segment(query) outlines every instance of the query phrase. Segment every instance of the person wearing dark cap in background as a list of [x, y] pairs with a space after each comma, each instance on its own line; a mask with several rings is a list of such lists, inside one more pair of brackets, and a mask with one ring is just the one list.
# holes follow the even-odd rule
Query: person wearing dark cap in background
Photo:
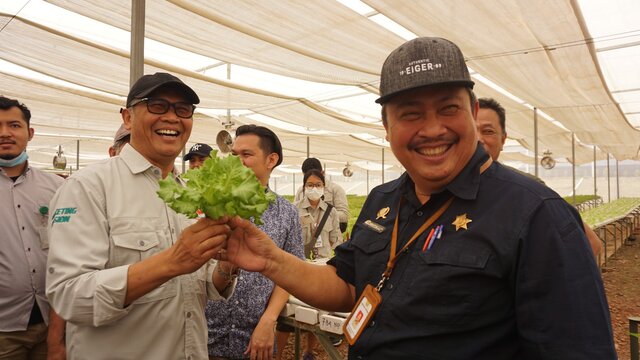
[[29, 163], [26, 149], [35, 132], [30, 126], [31, 111], [17, 100], [0, 96], [0, 205], [0, 220], [2, 235], [0, 235], [0, 359], [24, 360], [31, 359], [65, 359], [64, 336], [64, 322], [51, 308], [45, 294], [46, 261], [49, 244], [46, 228], [50, 216], [49, 203], [55, 192], [64, 180], [59, 176], [33, 168]]
[[109, 156], [112, 157], [118, 155], [121, 151], [124, 146], [130, 142], [130, 131], [126, 128], [124, 124], [121, 124], [118, 130], [116, 131], [113, 144], [108, 148]]
[[70, 359], [207, 359], [206, 321], [204, 315], [205, 301], [229, 296], [236, 282], [220, 269], [224, 264], [210, 260], [224, 246], [226, 225], [209, 219], [201, 219], [194, 223], [170, 209], [157, 195], [158, 180], [168, 176], [180, 182], [174, 168], [174, 161], [186, 144], [191, 132], [195, 105], [200, 101], [195, 92], [175, 76], [164, 73], [143, 76], [133, 84], [121, 115], [126, 128], [131, 132], [130, 145], [124, 147], [118, 156], [78, 171], [64, 183], [51, 201], [50, 254], [47, 265], [46, 290], [52, 305], [67, 322], [67, 353]]
[[472, 95], [472, 82], [462, 53], [455, 44], [445, 39], [424, 37], [408, 41], [392, 52], [382, 67], [379, 102], [382, 106], [382, 119], [392, 151], [407, 171], [400, 178], [377, 187], [369, 194], [353, 230], [351, 240], [336, 248], [335, 255], [325, 267], [308, 264], [271, 246], [271, 240], [251, 223], [236, 217], [227, 222], [233, 231], [227, 242], [226, 259], [246, 270], [259, 271], [303, 302], [330, 311], [352, 311], [353, 318], [346, 320], [345, 333], [352, 345], [349, 349], [349, 359], [470, 359], [479, 360], [616, 359], [609, 311], [599, 270], [593, 258], [576, 210], [549, 188], [493, 162], [478, 141], [474, 120], [479, 106]]
[[[340, 223], [340, 230], [343, 232], [347, 231], [347, 226], [349, 218], [349, 209], [347, 197], [344, 189], [339, 185], [326, 179], [323, 196], [323, 200], [327, 203], [331, 205], [337, 210]], [[306, 174], [309, 170], [314, 169], [321, 171], [324, 176], [325, 174], [321, 162], [316, 158], [306, 158], [301, 166], [302, 174]], [[297, 203], [304, 200], [303, 185], [297, 190], [294, 203]]]
[[[502, 150], [507, 137], [506, 126], [506, 111], [495, 99], [489, 98], [478, 98], [479, 108], [476, 120], [477, 128], [479, 139], [486, 151], [494, 161], [497, 161]], [[593, 231], [589, 225], [583, 222], [583, 227], [594, 256], [597, 257], [601, 251], [602, 243], [597, 234]], [[505, 165], [509, 168], [541, 183], [546, 184], [541, 179], [533, 175]]]
[[[288, 293], [277, 286], [270, 280], [258, 273], [250, 272], [240, 272], [235, 268], [225, 269], [230, 273], [236, 273], [238, 277], [236, 289], [228, 302], [214, 301], [208, 302], [206, 309], [209, 333], [209, 359], [271, 359], [273, 354], [274, 338], [274, 329], [278, 317], [289, 298]], [[245, 167], [250, 168], [255, 174], [260, 183], [269, 191], [268, 185], [272, 170], [283, 162], [282, 146], [276, 134], [268, 128], [251, 124], [238, 127], [232, 150], [233, 155], [238, 156]], [[298, 258], [303, 258], [303, 248], [301, 227], [297, 210], [289, 201], [277, 195], [275, 202], [271, 203], [261, 217], [263, 224], [259, 227], [268, 234], [278, 248]], [[285, 335], [279, 334], [279, 340]]]
[[201, 167], [206, 159], [210, 157], [210, 153], [214, 150], [208, 145], [203, 143], [197, 143], [192, 146], [187, 154], [182, 159], [189, 162], [189, 169], [193, 169]]

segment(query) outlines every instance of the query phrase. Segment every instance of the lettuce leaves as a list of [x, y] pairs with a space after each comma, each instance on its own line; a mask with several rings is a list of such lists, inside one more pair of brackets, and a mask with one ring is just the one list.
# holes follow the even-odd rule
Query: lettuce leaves
[[216, 219], [225, 215], [232, 216], [238, 215], [243, 218], [248, 219], [253, 217], [256, 224], [262, 224], [260, 216], [276, 198], [275, 194], [267, 192], [256, 177], [252, 170], [244, 166], [238, 156], [217, 157], [215, 149], [200, 168], [189, 170], [181, 177], [186, 180], [186, 187], [181, 186], [173, 179], [169, 177], [159, 181], [160, 188], [157, 193], [172, 209], [191, 218], [196, 218], [196, 210], [201, 210], [209, 218]]

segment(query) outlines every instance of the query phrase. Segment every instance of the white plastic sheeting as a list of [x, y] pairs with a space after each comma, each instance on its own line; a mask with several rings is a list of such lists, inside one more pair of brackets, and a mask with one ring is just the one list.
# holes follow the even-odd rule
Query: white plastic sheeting
[[[574, 0], [547, 2], [503, 0], [476, 1], [452, 0], [363, 0], [367, 5], [419, 36], [441, 36], [456, 42], [464, 51], [469, 67], [527, 103], [528, 107], [476, 80], [476, 95], [494, 97], [507, 108], [507, 133], [527, 149], [534, 150], [533, 106], [554, 118], [561, 126], [538, 115], [538, 150], [571, 160], [572, 132], [578, 140], [574, 155], [577, 164], [593, 161], [593, 145], [597, 146], [597, 159], [604, 159], [609, 152], [619, 160], [639, 158], [640, 134], [630, 122], [638, 126], [640, 77], [636, 68], [627, 76], [620, 76], [613, 61], [639, 64], [638, 43], [640, 31], [629, 32], [635, 25], [617, 26], [615, 31], [629, 35], [599, 42], [608, 27], [594, 27], [599, 37], [592, 37], [579, 4]], [[405, 40], [335, 1], [170, 0], [166, 1], [146, 0], [146, 37], [197, 55], [199, 59], [209, 59], [211, 68], [227, 63], [310, 81], [356, 87], [375, 95], [381, 65], [388, 53]], [[54, 150], [56, 138], [81, 140], [81, 154], [87, 164], [109, 145], [109, 140], [88, 139], [88, 135], [110, 138], [120, 122], [118, 112], [128, 88], [129, 60], [127, 51], [97, 40], [81, 31], [73, 33], [49, 18], [47, 24], [8, 14], [0, 16], [0, 59], [88, 89], [84, 91], [3, 74], [0, 92], [21, 99], [33, 108], [36, 131], [50, 134], [33, 140], [29, 148]], [[239, 110], [259, 114], [310, 129], [327, 130], [330, 134], [311, 136], [311, 155], [336, 162], [381, 161], [382, 146], [362, 141], [350, 135], [364, 133], [380, 138], [385, 135], [381, 123], [369, 118], [379, 107], [371, 103], [372, 111], [349, 110], [347, 103], [331, 109], [331, 95], [308, 98], [286, 95], [281, 91], [264, 89], [210, 76], [206, 70], [186, 67], [147, 56], [144, 72], [165, 71], [174, 72], [199, 93], [203, 108]], [[130, 0], [97, 1], [85, 0], [48, 0], [52, 4], [128, 32], [130, 27]], [[306, 157], [307, 135], [276, 128], [285, 145], [285, 163], [297, 165]], [[225, 119], [199, 115], [190, 142], [213, 142]], [[612, 11], [609, 21], [630, 23], [638, 13], [637, 5]], [[385, 162], [399, 166], [386, 147]], [[247, 117], [233, 117], [239, 123], [257, 122]], [[508, 155], [518, 161], [534, 160], [522, 155]]]

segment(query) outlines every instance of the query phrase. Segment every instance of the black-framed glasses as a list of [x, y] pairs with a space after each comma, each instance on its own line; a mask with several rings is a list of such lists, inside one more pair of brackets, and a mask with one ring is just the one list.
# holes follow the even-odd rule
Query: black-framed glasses
[[181, 102], [171, 103], [165, 99], [155, 98], [143, 98], [132, 101], [130, 105], [132, 107], [142, 102], [146, 102], [147, 109], [150, 113], [159, 115], [167, 113], [172, 106], [174, 110], [177, 117], [184, 118], [190, 118], [193, 116], [196, 106], [190, 103], [186, 102]]

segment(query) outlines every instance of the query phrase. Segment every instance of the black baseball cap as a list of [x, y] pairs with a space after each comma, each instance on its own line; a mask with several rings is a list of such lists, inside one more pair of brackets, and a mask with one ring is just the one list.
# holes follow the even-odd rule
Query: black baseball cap
[[379, 90], [380, 96], [375, 102], [382, 104], [387, 102], [394, 96], [402, 92], [420, 87], [447, 84], [464, 86], [473, 89], [474, 83], [471, 78], [463, 55], [459, 47], [451, 41], [442, 38], [432, 37], [422, 37], [408, 41], [396, 49], [388, 56], [383, 65]]
[[196, 143], [190, 148], [189, 152], [185, 155], [183, 159], [184, 161], [188, 161], [195, 155], [197, 155], [205, 157], [209, 157], [213, 149], [208, 145], [203, 143]]
[[175, 76], [167, 73], [158, 72], [151, 75], [144, 75], [137, 80], [130, 89], [126, 102], [126, 107], [130, 107], [131, 103], [136, 99], [141, 99], [146, 97], [154, 91], [165, 86], [171, 86], [178, 89], [183, 92], [187, 100], [193, 104], [197, 104], [201, 101], [198, 96], [193, 89], [192, 89]]

